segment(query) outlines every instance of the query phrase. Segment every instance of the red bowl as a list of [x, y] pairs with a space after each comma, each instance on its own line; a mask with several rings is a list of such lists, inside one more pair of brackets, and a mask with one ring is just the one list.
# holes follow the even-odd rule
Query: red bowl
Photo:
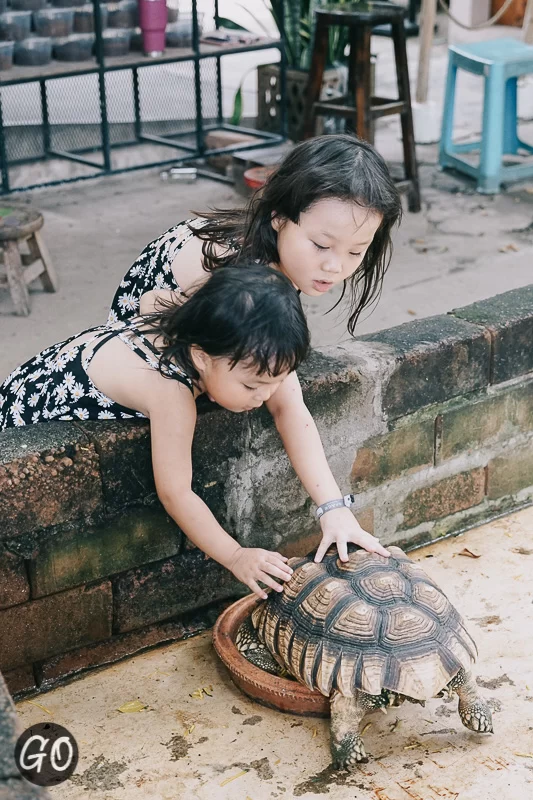
[[268, 178], [276, 168], [276, 166], [260, 167], [254, 167], [247, 169], [244, 173], [244, 183], [250, 188], [256, 190], [263, 187]]
[[213, 644], [218, 655], [229, 671], [233, 681], [239, 689], [252, 699], [268, 707], [291, 714], [320, 717], [328, 717], [330, 713], [329, 699], [318, 692], [313, 691], [296, 681], [271, 675], [252, 664], [240, 654], [235, 645], [236, 634], [240, 625], [260, 601], [255, 595], [251, 594], [237, 601], [226, 609], [218, 618], [213, 629]]

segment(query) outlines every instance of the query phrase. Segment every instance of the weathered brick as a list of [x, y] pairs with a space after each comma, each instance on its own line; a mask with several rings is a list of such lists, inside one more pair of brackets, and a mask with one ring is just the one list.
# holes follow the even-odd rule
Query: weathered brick
[[514, 436], [519, 433], [533, 430], [533, 380], [524, 385], [512, 387], [496, 394], [477, 398], [466, 398], [455, 407], [442, 411], [442, 437], [441, 458], [447, 459], [461, 452]]
[[0, 539], [7, 539], [42, 527], [46, 527], [69, 521], [91, 513], [100, 507], [102, 498], [98, 456], [94, 448], [73, 422], [42, 424], [7, 430], [2, 435], [0, 469]]
[[430, 521], [444, 517], [477, 505], [483, 501], [485, 488], [485, 470], [480, 467], [469, 472], [465, 472], [446, 478], [433, 485], [417, 489], [406, 497], [403, 506], [403, 521], [402, 528], [414, 527], [425, 521]]
[[22, 603], [29, 599], [30, 593], [30, 589], [23, 560], [20, 556], [12, 554], [3, 549], [0, 544], [0, 609]]
[[97, 586], [81, 587], [0, 611], [0, 628], [2, 635], [0, 642], [0, 669], [8, 670], [46, 658], [86, 644], [108, 638], [111, 634], [112, 620], [112, 606], [111, 583], [103, 582]]
[[396, 357], [396, 367], [383, 388], [383, 408], [390, 419], [396, 419], [429, 404], [440, 402], [485, 387], [489, 381], [490, 349], [490, 334], [477, 326], [453, 317], [442, 315], [404, 324], [397, 327], [358, 337], [362, 341], [379, 344], [388, 354]]
[[406, 473], [412, 472], [433, 464], [434, 454], [434, 423], [433, 418], [411, 424], [406, 424], [386, 434], [367, 440], [364, 445], [358, 449], [356, 458], [351, 471], [351, 483], [354, 490], [362, 490], [369, 486], [375, 486]]
[[180, 548], [183, 536], [173, 520], [160, 508], [139, 507], [130, 509], [112, 519], [97, 525], [76, 524], [54, 535], [45, 532], [36, 546], [29, 562], [29, 572], [33, 599], [56, 593], [72, 587], [93, 582], [151, 562], [177, 554]]
[[160, 644], [188, 638], [213, 626], [218, 616], [230, 601], [224, 601], [184, 615], [175, 620], [158, 623], [140, 630], [116, 635], [107, 641], [77, 649], [44, 661], [37, 666], [42, 688], [48, 689], [62, 678], [75, 675], [86, 670], [113, 663], [119, 660]]
[[239, 583], [230, 572], [199, 550], [195, 549], [186, 551], [178, 556], [128, 572], [115, 578], [113, 582], [114, 604], [114, 628], [116, 633], [129, 631], [145, 626], [151, 623], [170, 618], [226, 598], [241, 595], [249, 591], [244, 585]]
[[130, 503], [140, 500], [155, 493], [151, 456], [149, 422], [141, 420], [124, 421], [89, 422], [79, 424], [99, 455], [103, 489], [103, 495], [106, 511], [119, 509]]
[[37, 688], [32, 665], [27, 665], [11, 670], [4, 672], [3, 676], [10, 692], [13, 696], [22, 694]]
[[453, 316], [484, 327], [492, 335], [491, 381], [497, 384], [533, 370], [533, 284], [522, 288], [513, 290], [463, 308], [455, 309], [451, 312]]
[[510, 454], [492, 459], [488, 465], [487, 492], [489, 499], [496, 499], [508, 495], [514, 494], [533, 485], [533, 441], [530, 441], [527, 446], [519, 449], [514, 449]]

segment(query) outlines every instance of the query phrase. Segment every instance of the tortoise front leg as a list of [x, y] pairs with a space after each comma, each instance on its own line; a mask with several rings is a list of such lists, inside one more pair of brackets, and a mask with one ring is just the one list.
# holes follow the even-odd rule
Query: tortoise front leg
[[491, 711], [486, 701], [479, 695], [476, 683], [471, 673], [461, 669], [448, 684], [448, 689], [457, 693], [459, 697], [458, 709], [461, 720], [464, 726], [477, 733], [493, 733], [493, 724]]
[[364, 744], [359, 732], [361, 723], [365, 715], [373, 706], [367, 702], [368, 695], [361, 692], [356, 691], [354, 697], [345, 697], [336, 692], [330, 697], [331, 715], [331, 751], [333, 764], [336, 769], [354, 770], [358, 763], [366, 763], [368, 759], [365, 751]]

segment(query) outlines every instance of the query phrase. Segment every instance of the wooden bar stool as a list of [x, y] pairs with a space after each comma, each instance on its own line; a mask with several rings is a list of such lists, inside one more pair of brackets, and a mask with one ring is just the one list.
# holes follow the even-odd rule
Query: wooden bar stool
[[[0, 203], [0, 250], [5, 274], [0, 274], [0, 288], [9, 288], [14, 305], [16, 314], [24, 316], [30, 315], [31, 306], [28, 285], [37, 278], [41, 280], [44, 290], [48, 292], [57, 292], [58, 282], [54, 267], [40, 231], [44, 223], [43, 214], [29, 206], [6, 205], [2, 208]], [[27, 242], [28, 252], [20, 252], [20, 244]]]
[[[314, 136], [316, 116], [336, 116], [346, 119], [346, 130], [355, 132], [358, 137], [372, 143], [374, 121], [385, 115], [400, 114], [402, 132], [405, 178], [397, 183], [399, 190], [408, 192], [409, 211], [420, 211], [420, 194], [413, 125], [404, 22], [406, 9], [389, 2], [369, 1], [317, 7], [315, 38], [308, 84], [308, 90], [304, 126], [304, 139]], [[371, 38], [373, 26], [390, 24], [394, 49], [398, 90], [398, 98], [371, 97]], [[322, 82], [328, 52], [329, 30], [330, 26], [348, 26], [350, 30], [350, 51], [348, 67], [348, 92], [346, 96], [319, 101]]]

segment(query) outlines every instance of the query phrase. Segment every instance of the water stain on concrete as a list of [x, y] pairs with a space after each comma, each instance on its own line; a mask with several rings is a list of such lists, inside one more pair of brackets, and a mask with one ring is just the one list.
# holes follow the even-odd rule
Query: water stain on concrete
[[502, 708], [502, 702], [495, 698], [489, 698], [488, 700], [487, 698], [487, 703], [490, 709], [495, 713], [501, 712]]
[[182, 735], [176, 734], [168, 741], [163, 744], [170, 750], [171, 756], [170, 761], [176, 761], [187, 756], [188, 753], [192, 746], [192, 742], [190, 742]]
[[233, 767], [237, 767], [243, 770], [255, 770], [258, 776], [262, 780], [270, 780], [274, 777], [274, 773], [267, 757], [247, 763], [239, 762], [232, 765]]
[[497, 615], [488, 615], [488, 616], [473, 618], [473, 621], [477, 623], [481, 627], [487, 627], [490, 625], [498, 625], [502, 623], [501, 617]]
[[242, 722], [243, 725], [249, 725], [253, 726], [257, 724], [262, 721], [262, 717], [258, 715], [254, 715], [254, 716], [249, 717]]
[[231, 710], [233, 714], [242, 715], [244, 715], [242, 711], [236, 706], [232, 706]]
[[293, 796], [298, 797], [309, 793], [317, 795], [320, 794], [329, 794], [331, 789], [336, 786], [351, 786], [368, 792], [372, 787], [364, 783], [358, 782], [354, 782], [354, 777], [350, 772], [337, 770], [331, 765], [325, 769], [297, 785], [293, 789]]
[[420, 736], [426, 736], [444, 734], [456, 734], [457, 730], [453, 728], [442, 728], [444, 729], [433, 730], [426, 732], [421, 733]]
[[496, 678], [490, 679], [486, 679], [478, 676], [476, 679], [476, 683], [480, 686], [487, 689], [494, 690], [499, 688], [506, 683], [512, 686], [515, 685], [513, 680], [508, 677], [506, 673]]
[[123, 788], [123, 784], [117, 777], [126, 770], [128, 766], [126, 762], [108, 761], [101, 753], [95, 760], [83, 773], [71, 775], [70, 781], [76, 785], [81, 786], [88, 790], [108, 791], [120, 788]]
[[512, 548], [512, 552], [522, 555], [533, 555], [533, 549], [530, 549], [526, 548], [519, 546], [521, 547]]
[[445, 705], [441, 705], [435, 710], [435, 715], [439, 717], [449, 717], [453, 716], [457, 713], [455, 708], [450, 708]]

